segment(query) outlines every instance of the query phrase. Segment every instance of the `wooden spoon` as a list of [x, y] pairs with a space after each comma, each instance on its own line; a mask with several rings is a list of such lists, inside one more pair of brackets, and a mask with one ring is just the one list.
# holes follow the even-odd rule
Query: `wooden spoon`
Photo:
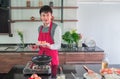
[[95, 72], [87, 67], [88, 66], [83, 65], [83, 67], [86, 71], [87, 73], [88, 71], [88, 75], [89, 74], [93, 73], [92, 74]]

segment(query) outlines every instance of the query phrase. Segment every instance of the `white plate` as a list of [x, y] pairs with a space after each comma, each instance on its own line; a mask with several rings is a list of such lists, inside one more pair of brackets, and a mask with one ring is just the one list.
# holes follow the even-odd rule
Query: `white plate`
[[94, 73], [94, 75], [91, 75], [87, 73], [83, 73], [85, 74], [83, 75], [85, 79], [101, 79], [102, 78], [100, 74]]

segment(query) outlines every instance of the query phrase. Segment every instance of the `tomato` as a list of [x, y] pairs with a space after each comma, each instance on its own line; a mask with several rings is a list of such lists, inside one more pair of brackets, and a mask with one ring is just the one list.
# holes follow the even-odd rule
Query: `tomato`
[[30, 77], [29, 77], [28, 79], [35, 79]]
[[104, 69], [102, 69], [101, 72], [103, 73], [108, 71], [110, 69], [106, 68]]
[[36, 74], [32, 74], [31, 77], [27, 78], [30, 79], [41, 79], [41, 77], [40, 77]]
[[113, 72], [110, 68], [107, 72], [107, 74], [112, 74]]
[[35, 79], [41, 79], [41, 77], [35, 77]]
[[118, 74], [120, 74], [120, 69], [117, 69], [115, 72]]
[[113, 73], [112, 69], [108, 68], [104, 68], [106, 69], [102, 69], [101, 72], [101, 73], [106, 74], [112, 74]]

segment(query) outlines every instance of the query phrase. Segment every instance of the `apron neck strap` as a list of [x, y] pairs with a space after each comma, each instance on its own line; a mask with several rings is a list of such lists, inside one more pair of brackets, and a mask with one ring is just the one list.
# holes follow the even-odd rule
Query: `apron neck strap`
[[[53, 23], [51, 21], [49, 28], [49, 30], [47, 31], [51, 32], [51, 30]], [[40, 29], [41, 32], [43, 27], [43, 25]]]
[[51, 32], [51, 30], [53, 23], [51, 21], [49, 28], [49, 32]]

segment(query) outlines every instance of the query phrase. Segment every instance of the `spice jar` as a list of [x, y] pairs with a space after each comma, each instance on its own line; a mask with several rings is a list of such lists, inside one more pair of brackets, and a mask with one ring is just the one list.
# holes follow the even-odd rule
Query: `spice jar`
[[33, 16], [32, 15], [30, 19], [33, 21], [35, 20], [35, 17]]
[[50, 0], [49, 5], [49, 6], [53, 7], [53, 0]]
[[40, 7], [44, 5], [43, 4], [42, 0], [39, 0], [39, 5]]

